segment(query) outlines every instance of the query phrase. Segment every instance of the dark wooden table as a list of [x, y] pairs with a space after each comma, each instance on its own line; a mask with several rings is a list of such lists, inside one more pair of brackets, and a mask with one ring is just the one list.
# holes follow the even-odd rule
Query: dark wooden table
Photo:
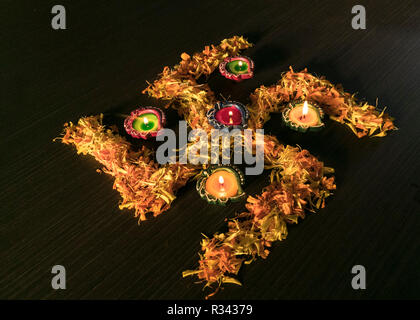
[[[192, 278], [182, 279], [181, 271], [196, 267], [201, 233], [212, 234], [224, 227], [224, 219], [243, 209], [243, 202], [223, 209], [202, 202], [191, 183], [182, 190], [169, 212], [138, 225], [131, 212], [118, 210], [119, 194], [112, 189], [112, 178], [94, 171], [100, 167], [92, 158], [77, 156], [73, 147], [51, 142], [61, 132], [63, 123], [102, 112], [128, 112], [138, 105], [164, 105], [141, 94], [148, 80], [153, 80], [165, 65], [176, 65], [182, 52], [192, 53], [232, 35], [244, 35], [256, 45], [245, 53], [256, 61], [256, 73], [253, 79], [237, 85], [215, 74], [209, 81], [215, 93], [246, 103], [250, 92], [260, 84], [271, 85], [291, 65], [298, 70], [308, 66], [310, 72], [323, 75], [373, 104], [378, 96], [380, 106], [387, 106], [400, 130], [380, 139], [358, 139], [345, 127], [328, 121], [326, 129], [318, 134], [299, 135], [280, 126], [280, 116], [273, 116], [265, 132], [276, 134], [282, 142], [306, 148], [336, 170], [337, 190], [325, 209], [290, 228], [288, 239], [276, 244], [267, 260], [260, 260], [244, 268], [240, 275], [244, 287], [229, 285], [216, 297], [220, 299], [351, 299], [420, 298], [420, 180], [419, 155], [420, 93], [419, 87], [420, 57], [420, 5], [418, 1], [363, 1], [367, 11], [367, 30], [352, 30], [351, 9], [358, 1], [195, 1], [190, 3], [154, 0], [144, 4], [139, 1], [59, 1], [67, 10], [67, 30], [56, 31], [51, 28], [51, 8], [56, 2], [3, 1], [1, 7], [1, 132], [0, 299], [201, 299], [204, 294]], [[368, 289], [356, 291], [351, 288], [351, 268], [358, 263], [366, 267]], [[51, 289], [51, 268], [59, 263], [67, 269], [67, 290]], [[248, 181], [246, 191], [254, 195], [268, 182], [266, 174]], [[170, 126], [175, 126], [177, 120], [172, 113]]]

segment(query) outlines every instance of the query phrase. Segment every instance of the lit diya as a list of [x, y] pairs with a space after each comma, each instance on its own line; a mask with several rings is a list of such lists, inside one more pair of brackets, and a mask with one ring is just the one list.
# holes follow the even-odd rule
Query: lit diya
[[210, 109], [207, 113], [207, 117], [209, 122], [214, 128], [219, 129], [242, 129], [247, 127], [247, 122], [249, 115], [247, 108], [242, 104], [237, 102], [229, 101], [223, 102], [217, 102], [214, 108]]
[[322, 110], [316, 103], [312, 102], [308, 103], [307, 101], [299, 101], [290, 104], [284, 109], [282, 113], [283, 119], [285, 123], [288, 127], [292, 129], [300, 132], [313, 131], [317, 131], [323, 128], [324, 124], [322, 121], [324, 114]]
[[228, 79], [236, 81], [240, 81], [245, 79], [249, 79], [253, 77], [254, 63], [250, 58], [243, 56], [238, 56], [234, 57], [229, 57], [225, 58], [223, 62], [219, 64], [219, 70], [222, 75]]
[[164, 113], [160, 109], [152, 107], [143, 107], [135, 110], [125, 119], [124, 124], [125, 129], [132, 137], [137, 138], [147, 139], [151, 137], [156, 137], [160, 129], [162, 129], [165, 124], [166, 119]]
[[201, 197], [211, 204], [216, 204], [225, 205], [229, 200], [234, 202], [242, 200], [246, 195], [241, 186], [244, 184], [244, 175], [237, 167], [228, 165], [226, 166], [217, 166], [213, 165], [202, 171], [201, 176], [197, 181], [196, 188]]

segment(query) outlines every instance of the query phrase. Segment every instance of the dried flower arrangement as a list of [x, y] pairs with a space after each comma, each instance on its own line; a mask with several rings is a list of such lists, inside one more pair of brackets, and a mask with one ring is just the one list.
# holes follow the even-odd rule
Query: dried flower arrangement
[[114, 177], [114, 188], [120, 192], [122, 199], [119, 209], [135, 209], [135, 217], [139, 217], [139, 221], [146, 219], [146, 213], [151, 213], [156, 216], [168, 209], [175, 198], [175, 191], [185, 185], [189, 179], [197, 173], [197, 169], [190, 165], [170, 164], [161, 166], [152, 159], [153, 155], [152, 151], [143, 146], [140, 151], [133, 151], [130, 143], [123, 137], [116, 133], [116, 128], [107, 129], [102, 123], [103, 115], [80, 118], [77, 125], [71, 123], [65, 124], [64, 135], [61, 139], [62, 143], [75, 145], [78, 154], [91, 155], [104, 166], [102, 171]]
[[[183, 276], [195, 275], [205, 283], [205, 288], [216, 284], [215, 294], [223, 283], [241, 284], [235, 277], [243, 263], [248, 264], [258, 257], [266, 258], [272, 242], [285, 239], [287, 235], [287, 224], [298, 223], [299, 218], [303, 219], [307, 211], [312, 212], [325, 206], [325, 200], [336, 187], [332, 174], [334, 170], [325, 166], [305, 149], [280, 144], [274, 136], [264, 135], [264, 155], [265, 169], [271, 170], [270, 183], [260, 195], [248, 197], [245, 212], [239, 214], [228, 222], [228, 231], [203, 238], [198, 268], [183, 272]], [[139, 151], [134, 151], [130, 143], [116, 132], [115, 128], [104, 128], [101, 115], [80, 119], [77, 125], [70, 123], [65, 125], [62, 143], [75, 145], [79, 153], [91, 155], [104, 166], [102, 170], [115, 178], [114, 188], [118, 190], [123, 198], [119, 208], [135, 209], [135, 216], [143, 220], [149, 212], [156, 216], [168, 209], [175, 198], [175, 192], [203, 168], [199, 166], [179, 164], [160, 165], [153, 160], [153, 152], [144, 147]], [[303, 98], [318, 103], [330, 118], [348, 126], [358, 137], [369, 136], [385, 136], [388, 131], [396, 129], [390, 116], [368, 104], [360, 104], [354, 96], [324, 79], [312, 75], [305, 70], [296, 73], [291, 67], [276, 85], [256, 89], [250, 98], [248, 127], [254, 129], [262, 128], [272, 112], [281, 112], [287, 102]], [[200, 128], [209, 132], [212, 128], [205, 114], [217, 103], [214, 93], [207, 84], [198, 84], [197, 78], [210, 75], [226, 57], [235, 55], [252, 45], [242, 37], [235, 36], [224, 40], [217, 46], [206, 46], [204, 50], [191, 56], [185, 53], [181, 55], [181, 62], [172, 68], [165, 67], [159, 77], [142, 92], [152, 97], [169, 101], [166, 107], [176, 108], [180, 116], [186, 120], [192, 129]]]

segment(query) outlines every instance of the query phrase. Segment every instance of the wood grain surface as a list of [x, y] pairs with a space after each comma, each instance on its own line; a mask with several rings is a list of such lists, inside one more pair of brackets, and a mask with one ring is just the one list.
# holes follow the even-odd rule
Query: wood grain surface
[[[347, 127], [328, 121], [326, 130], [316, 134], [299, 134], [282, 127], [280, 115], [275, 115], [265, 129], [287, 144], [302, 146], [336, 170], [337, 190], [320, 213], [310, 215], [299, 225], [290, 227], [287, 240], [275, 244], [269, 257], [244, 267], [239, 277], [244, 287], [229, 285], [216, 297], [222, 299], [387, 299], [420, 298], [420, 166], [420, 115], [420, 5], [419, 1], [363, 1], [367, 13], [367, 30], [353, 30], [351, 26], [351, 7], [362, 1], [159, 1], [58, 1], [67, 9], [67, 30], [55, 31], [51, 27], [53, 1], [5, 1], [1, 3], [1, 112], [0, 275], [0, 299], [202, 299], [205, 294], [193, 278], [182, 279], [181, 271], [197, 267], [201, 233], [212, 234], [224, 227], [224, 219], [243, 209], [243, 202], [221, 209], [201, 201], [192, 183], [180, 191], [170, 211], [138, 226], [132, 212], [118, 210], [119, 195], [112, 187], [112, 177], [95, 172], [100, 165], [89, 157], [76, 155], [75, 148], [51, 141], [60, 134], [64, 122], [103, 112], [128, 112], [138, 105], [164, 105], [141, 94], [148, 80], [153, 80], [165, 65], [176, 65], [183, 51], [192, 53], [232, 35], [244, 35], [256, 45], [245, 53], [256, 61], [255, 77], [237, 85], [215, 73], [208, 81], [216, 94], [246, 103], [254, 88], [275, 83], [291, 64], [297, 71], [307, 66], [310, 72], [321, 75], [374, 104], [387, 107], [400, 130], [380, 139], [357, 139]], [[366, 267], [367, 273], [367, 290], [353, 290], [351, 286], [351, 268], [358, 263]], [[65, 266], [67, 273], [67, 290], [51, 289], [51, 267], [58, 264]], [[268, 183], [267, 175], [247, 179], [246, 192], [256, 194]], [[178, 120], [174, 112], [169, 112], [169, 127], [175, 127]]]

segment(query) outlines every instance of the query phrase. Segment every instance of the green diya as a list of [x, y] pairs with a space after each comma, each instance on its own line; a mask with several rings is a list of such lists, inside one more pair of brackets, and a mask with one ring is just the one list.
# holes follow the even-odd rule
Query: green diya
[[244, 181], [244, 175], [237, 167], [229, 165], [221, 166], [213, 165], [203, 170], [200, 177], [197, 182], [196, 188], [201, 198], [205, 199], [208, 203], [213, 204], [225, 205], [229, 201], [236, 202], [242, 200], [246, 195], [242, 188]]
[[130, 116], [125, 119], [124, 124], [125, 129], [132, 137], [137, 138], [147, 139], [150, 137], [156, 137], [160, 129], [162, 129], [165, 123], [165, 115], [160, 109], [152, 107], [143, 107], [135, 110], [131, 112]]
[[230, 80], [239, 81], [246, 79], [249, 79], [253, 77], [254, 63], [250, 58], [243, 56], [238, 56], [234, 57], [227, 57], [224, 61], [219, 64], [219, 70], [222, 75]]
[[317, 104], [313, 102], [301, 101], [296, 101], [291, 103], [283, 110], [282, 115], [284, 123], [290, 128], [297, 131], [301, 132], [314, 131], [318, 131], [322, 129], [325, 125], [322, 121], [324, 114], [321, 108]]

